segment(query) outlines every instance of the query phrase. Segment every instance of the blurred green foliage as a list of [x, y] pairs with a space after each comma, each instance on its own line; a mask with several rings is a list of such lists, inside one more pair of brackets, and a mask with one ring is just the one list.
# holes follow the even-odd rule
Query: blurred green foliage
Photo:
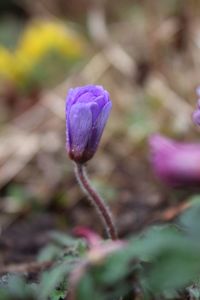
[[[55, 232], [51, 234], [53, 243], [46, 248], [39, 256], [40, 260], [44, 260], [55, 259], [55, 264], [50, 271], [46, 271], [41, 274], [40, 282], [28, 283], [23, 278], [8, 274], [8, 280], [1, 284], [0, 293], [0, 299], [43, 299], [63, 299], [67, 292], [67, 281], [68, 276], [79, 264], [87, 260], [87, 266], [77, 286], [76, 295], [78, 300], [84, 300], [89, 299], [98, 300], [102, 299], [109, 300], [113, 300], [121, 298], [126, 299], [137, 294], [139, 298], [146, 299], [182, 299], [182, 294], [191, 295], [192, 299], [199, 299], [200, 287], [198, 283], [200, 274], [200, 264], [199, 260], [200, 246], [200, 241], [198, 235], [200, 211], [200, 198], [197, 196], [191, 199], [191, 206], [174, 224], [153, 226], [141, 234], [130, 239], [120, 250], [116, 250], [100, 259], [88, 259], [86, 245], [82, 240], [69, 237], [64, 234]], [[46, 251], [53, 247], [55, 251]], [[58, 252], [56, 256], [49, 254]], [[104, 243], [98, 251], [104, 248]]]
[[[200, 246], [200, 240], [196, 237], [197, 228], [199, 228], [200, 204], [196, 202], [178, 221], [176, 225], [171, 225], [155, 226], [149, 229], [137, 237], [133, 237], [129, 242], [125, 248], [110, 255], [100, 264], [92, 264], [88, 270], [86, 275], [81, 279], [77, 293], [77, 299], [81, 300], [90, 299], [106, 299], [113, 300], [122, 296], [126, 298], [128, 295], [138, 293], [147, 299], [172, 299], [177, 298], [182, 299], [180, 293], [184, 291], [186, 287], [196, 280], [200, 274], [200, 264], [199, 260]], [[195, 294], [199, 295], [199, 288], [196, 286]]]

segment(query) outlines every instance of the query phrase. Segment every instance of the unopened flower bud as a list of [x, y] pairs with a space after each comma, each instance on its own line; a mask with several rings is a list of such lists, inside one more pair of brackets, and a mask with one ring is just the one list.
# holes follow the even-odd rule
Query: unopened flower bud
[[84, 163], [92, 158], [96, 151], [105, 126], [111, 110], [112, 104], [109, 97], [109, 93], [101, 86], [95, 85], [88, 85], [69, 90], [66, 101], [66, 120], [67, 150], [71, 159], [78, 163]]

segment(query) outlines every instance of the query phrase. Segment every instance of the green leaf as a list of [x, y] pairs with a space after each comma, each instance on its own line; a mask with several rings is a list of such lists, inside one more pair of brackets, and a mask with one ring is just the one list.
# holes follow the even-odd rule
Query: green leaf
[[58, 246], [50, 244], [51, 245], [48, 245], [42, 249], [39, 253], [38, 257], [38, 261], [48, 261], [58, 258], [60, 256], [61, 250]]
[[[168, 226], [156, 226], [149, 229], [138, 237], [132, 238], [124, 248], [109, 255], [100, 263], [96, 264], [92, 264], [82, 278], [79, 285], [79, 300], [86, 299], [86, 298], [95, 300], [100, 299], [110, 300], [121, 296], [124, 297], [133, 289], [133, 283], [138, 284], [142, 289], [144, 295], [148, 297], [156, 296], [163, 296], [167, 299], [176, 297], [178, 290], [185, 287], [193, 281], [200, 272], [200, 243], [187, 235], [175, 226], [170, 225]], [[136, 278], [136, 281], [129, 282], [128, 278]]]
[[179, 219], [179, 225], [192, 237], [198, 237], [199, 239], [200, 225], [200, 197], [198, 194], [190, 199], [191, 207], [185, 212], [182, 215]]
[[51, 300], [61, 300], [65, 298], [65, 293], [66, 295], [65, 291], [61, 290], [57, 290], [53, 291], [50, 297]]
[[167, 294], [175, 292], [177, 289], [182, 288], [197, 276], [200, 272], [200, 260], [199, 262], [200, 245], [197, 241], [192, 240], [174, 227], [168, 226], [169, 227], [151, 228], [142, 238], [132, 242], [133, 252], [131, 253], [147, 263], [143, 265], [143, 270], [140, 276], [143, 288], [148, 290], [154, 294]]
[[61, 246], [70, 247], [75, 247], [79, 246], [80, 243], [84, 244], [84, 241], [80, 239], [74, 238], [61, 232], [55, 231], [54, 230], [51, 234], [51, 237], [54, 242]]
[[78, 286], [77, 293], [77, 300], [86, 300], [90, 299], [95, 300], [100, 300], [104, 298], [100, 298], [95, 288], [93, 279], [90, 273], [86, 273]]
[[21, 300], [27, 300], [27, 299], [31, 300], [35, 300], [37, 299], [36, 296], [34, 284], [27, 284], [25, 280], [25, 279], [20, 276], [14, 275], [8, 275], [8, 277], [2, 288], [0, 288], [0, 299], [5, 300], [16, 300], [14, 299]]
[[[66, 281], [66, 277], [72, 269], [73, 265], [72, 265], [69, 260], [68, 264], [64, 263], [55, 267], [49, 271], [43, 273], [41, 279], [40, 285], [38, 291], [39, 291], [38, 298], [42, 300], [46, 300], [48, 296], [50, 296], [53, 291], [64, 281]], [[67, 281], [65, 286], [66, 288], [67, 283]]]

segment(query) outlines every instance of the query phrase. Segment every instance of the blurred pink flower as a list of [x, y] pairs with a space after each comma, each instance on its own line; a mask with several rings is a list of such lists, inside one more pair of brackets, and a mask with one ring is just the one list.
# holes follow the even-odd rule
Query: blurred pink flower
[[88, 228], [81, 226], [76, 226], [78, 227], [74, 228], [73, 233], [75, 236], [83, 238], [87, 241], [89, 248], [95, 247], [96, 246], [102, 244], [103, 241], [101, 237], [96, 233], [92, 230]]
[[193, 113], [192, 118], [193, 118], [193, 122], [197, 125], [200, 125], [200, 85], [196, 90], [197, 95], [199, 99], [198, 98], [196, 109]]
[[200, 144], [196, 143], [189, 143], [177, 142], [165, 137], [158, 134], [150, 136], [149, 142], [151, 151], [151, 161], [153, 169], [156, 175], [160, 180], [169, 185], [177, 187], [184, 186], [195, 186], [200, 185]]

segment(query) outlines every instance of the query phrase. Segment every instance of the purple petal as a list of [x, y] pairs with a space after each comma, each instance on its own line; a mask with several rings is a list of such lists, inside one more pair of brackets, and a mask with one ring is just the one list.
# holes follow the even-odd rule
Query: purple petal
[[200, 144], [177, 142], [169, 139], [159, 135], [155, 135], [150, 138], [151, 154], [151, 161], [154, 172], [160, 180], [170, 185], [175, 186], [185, 186], [199, 185], [200, 181]]
[[193, 121], [196, 125], [200, 125], [200, 111], [198, 108], [197, 110], [193, 112], [192, 117]]
[[164, 153], [166, 153], [172, 149], [174, 148], [175, 144], [172, 140], [161, 135], [157, 134], [152, 134], [149, 139], [149, 143], [152, 153], [160, 153], [160, 151], [164, 151]]
[[95, 98], [93, 103], [91, 107], [92, 111], [93, 119], [93, 124], [95, 123], [96, 125], [96, 121], [98, 117], [101, 112], [103, 107], [105, 104], [104, 96], [99, 96]]
[[96, 125], [97, 130], [98, 128], [99, 134], [100, 135], [101, 135], [106, 124], [112, 107], [112, 103], [110, 102], [108, 102], [103, 108], [97, 120]]
[[77, 102], [80, 102], [87, 103], [94, 100], [96, 97], [103, 96], [105, 100], [105, 102], [108, 102], [109, 100], [109, 96], [108, 92], [104, 90], [102, 86], [88, 85], [85, 86], [77, 87], [73, 89], [74, 88], [69, 89], [66, 100], [66, 112], [68, 112], [70, 110], [71, 106]]
[[94, 124], [99, 114], [100, 110], [96, 102], [92, 102], [91, 104], [90, 102], [90, 107], [92, 114], [92, 124]]
[[200, 86], [196, 88], [196, 92], [198, 96], [199, 98], [200, 96]]
[[66, 100], [66, 111], [69, 111], [71, 107], [74, 103], [76, 103], [79, 98], [80, 97], [86, 93], [90, 91], [90, 86], [81, 86], [83, 87], [78, 87], [69, 89]]
[[83, 94], [78, 98], [77, 102], [80, 103], [87, 103], [91, 102], [95, 100], [95, 96], [90, 92], [87, 92]]
[[100, 112], [103, 107], [107, 102], [104, 96], [105, 95], [100, 95], [102, 96], [99, 96], [95, 98], [95, 102], [97, 103], [100, 110]]
[[91, 131], [92, 125], [92, 113], [90, 107], [90, 106], [83, 104], [77, 104], [72, 106], [69, 115], [69, 126], [68, 131], [70, 135], [70, 150], [74, 152], [76, 156], [80, 156], [85, 149], [86, 143], [87, 145], [89, 135]]
[[108, 102], [104, 107], [99, 115], [97, 120], [93, 127], [91, 136], [90, 136], [87, 147], [89, 149], [93, 149], [93, 151], [95, 151], [98, 145], [103, 132], [104, 128], [106, 124], [112, 107], [112, 103], [110, 102]]
[[90, 92], [96, 97], [100, 96], [100, 95], [104, 94], [105, 91], [103, 87], [99, 85], [89, 85], [87, 86]]
[[84, 94], [88, 92], [94, 95], [95, 97], [100, 95], [105, 92], [104, 91], [104, 90], [102, 86], [92, 85], [85, 85], [87, 86], [82, 86], [74, 88], [73, 91], [73, 97], [77, 99], [78, 98], [82, 96]]
[[70, 109], [70, 108], [73, 104], [75, 100], [73, 96], [74, 90], [75, 89], [70, 88], [72, 89], [69, 89], [66, 100], [66, 114]]
[[109, 91], [104, 90], [104, 96], [105, 102], [109, 102], [110, 100], [110, 96], [108, 92]]

